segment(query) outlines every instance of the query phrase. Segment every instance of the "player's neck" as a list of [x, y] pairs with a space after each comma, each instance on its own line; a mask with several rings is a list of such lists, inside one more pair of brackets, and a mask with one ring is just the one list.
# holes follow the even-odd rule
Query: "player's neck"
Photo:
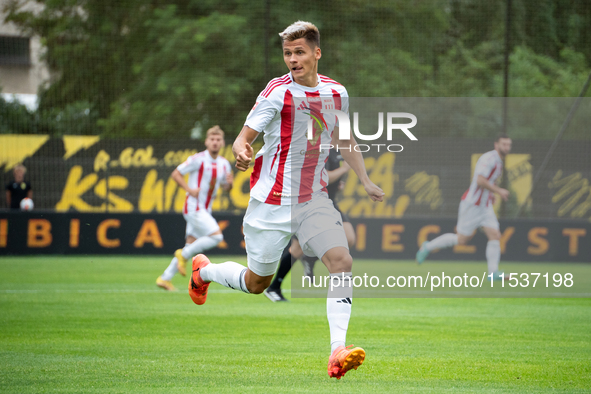
[[505, 156], [505, 155], [500, 152], [499, 150], [495, 149], [495, 150], [501, 159], [504, 160]]
[[300, 85], [307, 87], [313, 88], [317, 86], [318, 84], [318, 75], [316, 71], [316, 69], [313, 74], [304, 77], [298, 78], [294, 77], [292, 73], [292, 77], [294, 80], [294, 82]]
[[213, 159], [215, 160], [218, 156], [219, 155], [219, 151], [217, 152], [212, 152], [212, 151], [208, 149], [207, 151], [212, 158]]

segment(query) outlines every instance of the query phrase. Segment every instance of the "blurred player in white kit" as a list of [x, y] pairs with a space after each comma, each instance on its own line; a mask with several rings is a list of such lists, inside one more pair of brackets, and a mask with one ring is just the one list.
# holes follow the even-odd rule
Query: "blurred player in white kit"
[[[174, 170], [170, 176], [187, 192], [182, 214], [187, 222], [186, 229], [186, 244], [184, 248], [176, 250], [173, 259], [162, 275], [157, 278], [156, 282], [157, 286], [170, 291], [175, 289], [170, 281], [178, 271], [181, 275], [186, 276], [186, 263], [194, 256], [216, 246], [224, 239], [217, 222], [211, 214], [213, 201], [220, 186], [228, 192], [232, 187], [233, 179], [231, 166], [227, 159], [219, 155], [220, 150], [224, 147], [224, 131], [218, 126], [214, 126], [207, 131], [205, 140], [206, 150], [191, 156]], [[183, 176], [189, 174], [187, 183]]]
[[463, 195], [459, 206], [458, 219], [455, 233], [446, 233], [432, 240], [424, 242], [416, 255], [416, 260], [420, 264], [426, 259], [430, 252], [436, 249], [442, 249], [467, 244], [473, 236], [476, 229], [482, 228], [488, 239], [486, 250], [486, 256], [489, 274], [493, 274], [493, 279], [498, 280], [503, 277], [503, 273], [499, 271], [499, 265], [501, 253], [500, 242], [501, 235], [499, 227], [499, 223], [493, 208], [496, 192], [504, 201], [508, 201], [509, 191], [494, 184], [500, 177], [503, 171], [503, 159], [511, 151], [512, 140], [505, 134], [498, 134], [494, 144], [494, 149], [482, 155], [477, 162], [469, 189]]

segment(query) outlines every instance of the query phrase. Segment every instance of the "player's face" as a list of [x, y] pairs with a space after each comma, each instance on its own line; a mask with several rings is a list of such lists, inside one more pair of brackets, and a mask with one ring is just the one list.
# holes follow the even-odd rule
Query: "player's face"
[[15, 181], [17, 182], [21, 182], [24, 180], [24, 176], [25, 172], [21, 169], [15, 169], [13, 173]]
[[501, 156], [504, 156], [511, 152], [512, 140], [509, 138], [502, 138], [495, 142], [495, 148]]
[[211, 153], [215, 153], [217, 154], [224, 145], [224, 140], [221, 135], [217, 135], [213, 134], [208, 137], [207, 138], [205, 142], [206, 147]]
[[296, 82], [305, 85], [311, 83], [316, 84], [317, 63], [321, 56], [321, 50], [317, 47], [311, 47], [304, 37], [293, 41], [285, 41], [283, 44], [283, 51], [284, 61]]

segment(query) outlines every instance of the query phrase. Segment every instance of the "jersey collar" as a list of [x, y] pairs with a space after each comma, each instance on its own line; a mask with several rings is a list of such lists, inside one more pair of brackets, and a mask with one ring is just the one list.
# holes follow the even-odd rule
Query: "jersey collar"
[[317, 85], [314, 87], [310, 87], [298, 84], [294, 79], [292, 75], [291, 70], [288, 74], [290, 79], [292, 83], [303, 89], [307, 90], [314, 91], [318, 90], [321, 83], [322, 82], [318, 73], [317, 74]]

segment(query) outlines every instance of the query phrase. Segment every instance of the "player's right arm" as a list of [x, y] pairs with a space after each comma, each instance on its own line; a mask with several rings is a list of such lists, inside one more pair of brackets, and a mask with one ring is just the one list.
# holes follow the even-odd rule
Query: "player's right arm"
[[490, 182], [487, 178], [482, 175], [478, 175], [477, 182], [477, 186], [484, 188], [494, 193], [495, 193], [499, 194], [504, 201], [508, 201], [509, 192], [507, 189], [501, 188]]
[[381, 188], [380, 188], [372, 182], [367, 174], [362, 154], [354, 149], [352, 148], [357, 145], [356, 140], [351, 133], [349, 140], [339, 140], [338, 138], [339, 132], [338, 127], [335, 127], [333, 132], [332, 143], [333, 146], [338, 146], [341, 154], [343, 158], [355, 172], [369, 197], [374, 201], [382, 202], [385, 194]]
[[236, 168], [242, 171], [246, 171], [251, 163], [254, 153], [253, 149], [251, 145], [260, 133], [262, 133], [276, 115], [277, 117], [283, 103], [280, 95], [277, 90], [271, 90], [268, 94], [264, 94], [276, 79], [274, 79], [268, 84], [266, 89], [257, 97], [257, 101], [248, 115], [241, 131], [233, 144], [232, 149], [234, 155], [236, 159]]
[[253, 156], [253, 149], [251, 145], [260, 133], [246, 125], [245, 125], [236, 139], [232, 147], [232, 151], [236, 159], [236, 168], [241, 171], [245, 171], [248, 169]]
[[204, 163], [202, 153], [196, 154], [189, 157], [174, 170], [171, 175], [171, 178], [192, 197], [198, 198], [200, 190], [200, 186], [194, 189], [190, 188], [185, 180], [184, 175], [190, 173], [202, 170]]
[[180, 171], [176, 169], [172, 172], [171, 177], [172, 179], [191, 196], [197, 198], [200, 190], [200, 188], [193, 189], [189, 188], [189, 187]]

